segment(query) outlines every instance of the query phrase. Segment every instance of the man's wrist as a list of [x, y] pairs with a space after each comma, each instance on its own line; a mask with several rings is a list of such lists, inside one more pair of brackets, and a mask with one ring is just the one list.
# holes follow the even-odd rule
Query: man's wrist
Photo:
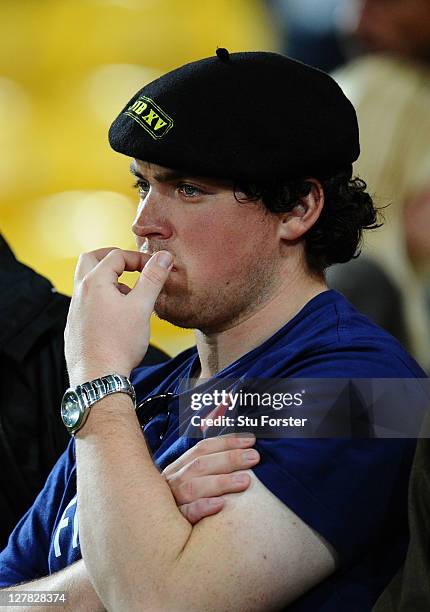
[[105, 367], [99, 366], [98, 367], [76, 368], [69, 372], [70, 387], [74, 388], [99, 378], [113, 374], [118, 374], [124, 377], [129, 378], [132, 370], [127, 370], [127, 368], [110, 366]]
[[134, 407], [135, 406], [136, 396], [135, 391], [129, 379], [117, 373], [110, 373], [110, 374], [92, 379], [76, 386], [77, 387], [67, 389], [63, 397], [61, 405], [61, 414], [63, 422], [70, 433], [74, 435], [84, 426], [92, 409], [106, 397], [111, 395], [124, 394], [128, 395]]
[[106, 431], [106, 429], [113, 429], [117, 423], [131, 412], [134, 412], [134, 405], [131, 397], [124, 393], [116, 393], [105, 397], [92, 406], [87, 418], [85, 424], [75, 435], [76, 438], [81, 438], [96, 432]]
[[98, 401], [92, 406], [89, 415], [89, 419], [92, 414], [99, 414], [105, 416], [112, 414], [115, 415], [122, 411], [129, 412], [131, 408], [134, 412], [134, 404], [132, 399], [128, 394], [119, 392], [108, 395]]
[[83, 439], [87, 436], [91, 436], [95, 434], [100, 435], [104, 438], [106, 434], [115, 430], [121, 422], [128, 418], [131, 413], [134, 413], [134, 405], [131, 397], [124, 393], [116, 393], [112, 395], [108, 395], [92, 406], [84, 426], [76, 432], [75, 439]]

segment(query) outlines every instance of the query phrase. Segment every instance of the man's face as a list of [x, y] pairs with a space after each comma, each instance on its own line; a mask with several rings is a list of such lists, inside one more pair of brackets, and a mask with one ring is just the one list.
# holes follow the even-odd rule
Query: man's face
[[174, 257], [174, 266], [154, 308], [158, 316], [182, 327], [196, 328], [208, 332], [221, 331], [244, 319], [257, 309], [258, 305], [270, 298], [279, 279], [281, 245], [277, 236], [278, 216], [267, 212], [260, 202], [239, 203], [235, 198], [232, 182], [190, 176], [156, 165], [134, 160], [130, 168], [135, 177], [140, 199], [133, 228], [138, 247], [151, 253], [167, 249]]

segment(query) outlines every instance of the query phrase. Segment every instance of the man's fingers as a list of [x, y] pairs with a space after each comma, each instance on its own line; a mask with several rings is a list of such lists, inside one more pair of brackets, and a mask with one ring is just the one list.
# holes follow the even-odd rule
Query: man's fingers
[[152, 313], [157, 298], [162, 288], [168, 277], [173, 264], [173, 256], [167, 251], [161, 251], [151, 256], [143, 268], [140, 277], [133, 290], [134, 294], [140, 297], [142, 305], [147, 311]]
[[193, 478], [183, 482], [178, 481], [174, 482], [170, 481], [169, 484], [172, 492], [178, 505], [190, 503], [203, 498], [212, 498], [231, 493], [235, 493], [243, 491], [249, 487], [251, 479], [247, 472], [236, 472], [232, 474], [226, 474], [206, 476]]
[[148, 260], [149, 256], [137, 251], [123, 250], [116, 247], [108, 247], [82, 254], [79, 258], [75, 276], [75, 280], [81, 280], [96, 268], [101, 271], [102, 276], [108, 275], [115, 282], [118, 277], [125, 271], [141, 271]]
[[[260, 455], [255, 449], [245, 449], [243, 450], [235, 449], [230, 451], [224, 451], [220, 453], [215, 453], [201, 457], [197, 457], [178, 471], [165, 477], [171, 488], [187, 482], [197, 477], [211, 476], [218, 474], [230, 474], [239, 470], [245, 470], [250, 468], [257, 464], [260, 460]], [[198, 497], [203, 497], [199, 494]]]
[[75, 281], [81, 280], [96, 267], [101, 260], [110, 252], [117, 249], [117, 247], [106, 247], [86, 253], [81, 254], [79, 257], [75, 272]]
[[221, 496], [220, 498], [210, 498], [200, 499], [192, 503], [180, 505], [179, 509], [186, 519], [193, 525], [195, 524], [203, 518], [218, 513], [224, 505], [224, 500]]
[[198, 457], [229, 450], [250, 448], [256, 441], [254, 434], [248, 434], [241, 436], [229, 434], [205, 439], [200, 441], [194, 446], [165, 468], [163, 475], [168, 478]]
[[142, 270], [144, 263], [141, 252], [135, 251], [129, 251], [118, 249], [116, 249], [109, 252], [100, 262], [97, 267], [98, 273], [102, 277], [111, 279], [113, 282], [117, 282], [117, 278], [121, 276], [123, 272], [128, 271], [133, 272]]

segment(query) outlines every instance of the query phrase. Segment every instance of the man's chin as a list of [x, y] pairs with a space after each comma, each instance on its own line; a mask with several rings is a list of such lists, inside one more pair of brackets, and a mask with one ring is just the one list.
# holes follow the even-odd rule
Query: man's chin
[[154, 313], [158, 318], [178, 327], [189, 329], [194, 329], [197, 322], [195, 316], [191, 313], [186, 311], [186, 307], [175, 302], [177, 302], [173, 297], [168, 295], [166, 292], [162, 291], [157, 300], [154, 307]]
[[176, 313], [170, 311], [167, 309], [156, 307], [154, 308], [154, 312], [157, 317], [158, 318], [178, 327], [186, 329], [195, 329], [196, 325], [190, 320], [188, 320]]

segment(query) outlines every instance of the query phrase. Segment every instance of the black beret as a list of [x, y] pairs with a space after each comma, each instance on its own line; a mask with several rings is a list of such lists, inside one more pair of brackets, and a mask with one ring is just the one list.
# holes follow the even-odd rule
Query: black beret
[[166, 74], [146, 85], [129, 101], [109, 129], [109, 142], [113, 149], [131, 157], [197, 175], [258, 182], [312, 176], [324, 178], [350, 168], [360, 153], [357, 119], [353, 106], [333, 79], [326, 73], [276, 53], [264, 52], [229, 53], [226, 49], [218, 49], [216, 56], [189, 63]]

